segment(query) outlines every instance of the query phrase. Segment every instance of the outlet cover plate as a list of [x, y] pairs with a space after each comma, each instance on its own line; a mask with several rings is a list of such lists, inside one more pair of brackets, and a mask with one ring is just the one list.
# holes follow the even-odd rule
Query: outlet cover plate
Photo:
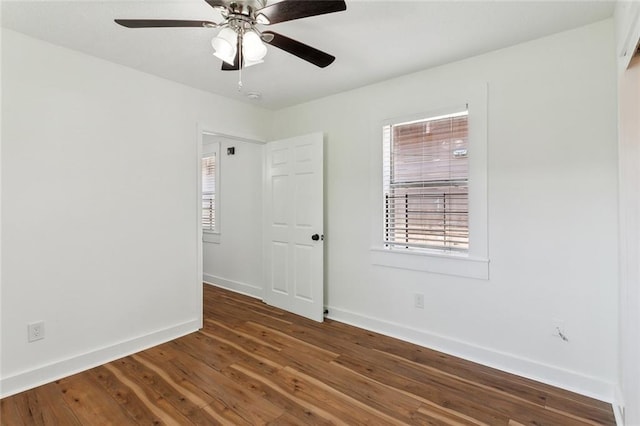
[[39, 340], [44, 339], [44, 321], [41, 321], [28, 324], [28, 342], [33, 342]]

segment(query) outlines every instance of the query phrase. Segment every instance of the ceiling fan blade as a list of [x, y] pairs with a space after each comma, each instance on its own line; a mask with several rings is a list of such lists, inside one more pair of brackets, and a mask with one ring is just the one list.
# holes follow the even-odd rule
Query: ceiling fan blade
[[209, 21], [181, 20], [144, 19], [115, 19], [114, 21], [120, 25], [129, 28], [150, 28], [173, 27], [218, 27], [216, 23]]
[[319, 67], [323, 68], [331, 64], [335, 59], [335, 57], [312, 47], [282, 35], [269, 31], [265, 31], [262, 33], [264, 42], [287, 52], [311, 63]]
[[[269, 5], [261, 9], [256, 12], [258, 22], [266, 24], [271, 24], [303, 18], [346, 10], [346, 3], [342, 0], [285, 0]], [[269, 22], [264, 22], [264, 18]]]

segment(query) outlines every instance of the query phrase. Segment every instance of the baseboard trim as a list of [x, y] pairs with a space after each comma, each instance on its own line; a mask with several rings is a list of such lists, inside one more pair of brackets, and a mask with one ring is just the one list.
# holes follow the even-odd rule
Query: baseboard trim
[[329, 306], [327, 317], [331, 319], [399, 339], [480, 364], [587, 396], [606, 402], [613, 403], [614, 397], [614, 384], [606, 382], [594, 377], [584, 375], [579, 373], [540, 363], [535, 361], [471, 344], [421, 330], [410, 328], [400, 324], [381, 320], [345, 310]]
[[200, 322], [198, 318], [189, 321], [109, 346], [97, 349], [75, 356], [0, 379], [0, 398], [6, 397], [95, 367], [158, 345], [198, 330]]
[[625, 410], [624, 398], [622, 390], [619, 385], [616, 385], [614, 389], [614, 396], [612, 405], [615, 418], [617, 426], [625, 426], [625, 419], [624, 408]]
[[230, 280], [210, 274], [205, 273], [203, 276], [203, 281], [207, 284], [229, 290], [262, 300], [263, 298], [263, 289], [259, 287], [249, 284], [232, 280]]

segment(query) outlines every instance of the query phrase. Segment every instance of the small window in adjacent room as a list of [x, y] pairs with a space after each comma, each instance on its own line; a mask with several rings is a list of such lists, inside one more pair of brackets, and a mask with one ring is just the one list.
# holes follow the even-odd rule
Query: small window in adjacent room
[[218, 207], [218, 163], [218, 153], [217, 144], [211, 147], [204, 152], [201, 160], [202, 180], [202, 228], [204, 232], [219, 232]]
[[467, 253], [469, 248], [469, 168], [468, 145], [468, 110], [464, 107], [447, 113], [415, 120], [385, 125], [383, 129], [383, 240], [386, 248], [425, 251], [435, 250], [446, 253]]

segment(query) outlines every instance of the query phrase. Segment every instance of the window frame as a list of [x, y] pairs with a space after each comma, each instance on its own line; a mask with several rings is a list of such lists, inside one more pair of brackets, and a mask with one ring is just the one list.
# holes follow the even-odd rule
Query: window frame
[[[221, 167], [220, 154], [220, 142], [212, 142], [204, 141], [200, 158], [201, 165], [203, 159], [208, 157], [215, 156], [215, 200], [214, 204], [215, 220], [213, 229], [206, 229], [202, 226], [203, 238], [206, 241], [210, 239], [216, 240], [208, 242], [218, 242], [216, 236], [219, 236], [221, 228], [220, 213], [220, 171]], [[201, 182], [200, 199], [201, 203], [205, 192]], [[200, 220], [202, 225], [202, 210], [200, 212]], [[201, 169], [200, 179], [202, 183], [202, 164]]]
[[[371, 264], [379, 266], [397, 268], [486, 280], [489, 278], [488, 229], [487, 152], [488, 126], [487, 115], [487, 83], [481, 83], [466, 87], [454, 93], [444, 102], [440, 99], [429, 105], [429, 100], [425, 99], [426, 111], [419, 114], [410, 114], [382, 121], [378, 127], [378, 143], [372, 144], [375, 148], [371, 156], [374, 187], [371, 192], [372, 196], [372, 245], [370, 251]], [[469, 247], [467, 252], [461, 252], [428, 248], [419, 249], [396, 247], [390, 248], [385, 246], [384, 236], [383, 165], [383, 132], [384, 126], [415, 121], [447, 114], [464, 105], [467, 105], [468, 114], [469, 196]]]

